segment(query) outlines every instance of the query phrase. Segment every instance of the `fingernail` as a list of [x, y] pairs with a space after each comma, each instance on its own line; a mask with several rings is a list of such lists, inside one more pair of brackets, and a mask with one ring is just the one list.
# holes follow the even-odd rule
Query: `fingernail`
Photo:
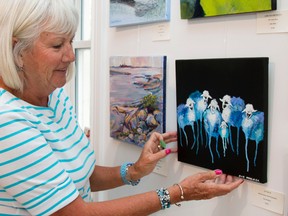
[[221, 175], [223, 173], [222, 170], [218, 169], [216, 170], [215, 171], [216, 176], [217, 175]]
[[165, 151], [166, 155], [170, 154], [171, 153], [171, 149], [166, 149]]

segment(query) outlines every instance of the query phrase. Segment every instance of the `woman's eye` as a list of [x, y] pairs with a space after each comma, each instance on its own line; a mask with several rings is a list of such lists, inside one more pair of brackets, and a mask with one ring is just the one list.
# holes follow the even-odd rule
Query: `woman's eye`
[[53, 48], [58, 49], [60, 49], [62, 46], [62, 44], [57, 45], [53, 46]]

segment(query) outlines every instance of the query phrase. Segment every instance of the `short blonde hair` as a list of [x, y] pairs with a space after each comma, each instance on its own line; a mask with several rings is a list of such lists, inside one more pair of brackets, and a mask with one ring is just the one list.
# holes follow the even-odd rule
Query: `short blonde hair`
[[[24, 65], [21, 65], [21, 53], [25, 50], [31, 48], [35, 40], [39, 37], [40, 33], [45, 31], [54, 33], [74, 35], [77, 29], [79, 19], [77, 11], [73, 4], [73, 0], [0, 0], [0, 75], [7, 86], [13, 89], [23, 91], [24, 82], [19, 75], [19, 69]], [[71, 64], [68, 69], [67, 76], [67, 80], [71, 79], [73, 72], [73, 65]], [[13, 37], [17, 39], [17, 42], [13, 48]]]

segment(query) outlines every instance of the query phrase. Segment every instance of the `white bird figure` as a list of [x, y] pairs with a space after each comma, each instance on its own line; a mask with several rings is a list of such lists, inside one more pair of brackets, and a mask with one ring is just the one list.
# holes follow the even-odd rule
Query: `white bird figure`
[[229, 144], [229, 131], [228, 126], [225, 121], [222, 121], [219, 129], [219, 134], [222, 139], [223, 151], [224, 157], [226, 156], [227, 144]]
[[211, 141], [212, 137], [215, 137], [216, 141], [216, 151], [219, 158], [220, 158], [220, 155], [218, 151], [218, 144], [219, 130], [222, 120], [221, 114], [219, 110], [218, 101], [217, 103], [216, 99], [213, 99], [210, 103], [207, 110], [203, 113], [204, 126], [205, 130], [208, 135], [208, 145], [212, 161], [213, 164], [214, 162], [214, 158], [213, 153], [211, 147]]
[[[194, 107], [195, 111], [196, 124], [197, 130], [197, 147], [196, 154], [198, 154], [199, 146], [199, 133], [200, 135], [202, 145], [203, 143], [203, 129], [202, 125], [203, 119], [203, 114], [206, 109], [207, 109], [208, 105], [208, 100], [212, 98], [209, 93], [209, 91], [205, 90], [201, 93], [199, 92], [201, 91], [196, 90], [189, 95], [189, 98], [193, 100], [195, 103]], [[193, 145], [191, 149], [195, 148], [194, 147], [194, 145]]]
[[193, 134], [194, 140], [193, 146], [196, 140], [194, 125], [195, 119], [195, 113], [194, 106], [195, 102], [190, 98], [189, 97], [186, 101], [186, 104], [180, 104], [177, 108], [177, 120], [180, 130], [179, 135], [180, 133], [180, 142], [181, 146], [183, 146], [182, 143], [181, 131], [183, 132], [185, 137], [186, 143], [187, 146], [188, 144], [188, 140], [187, 135], [185, 131], [185, 127], [187, 126], [191, 126]]
[[263, 141], [264, 135], [264, 113], [259, 111], [255, 110], [252, 104], [247, 104], [243, 112], [242, 129], [245, 135], [246, 142], [245, 143], [245, 153], [247, 164], [247, 172], [249, 172], [249, 167], [248, 146], [248, 140], [252, 140], [256, 142], [256, 145], [254, 157], [254, 166], [256, 166], [256, 162], [259, 142]]

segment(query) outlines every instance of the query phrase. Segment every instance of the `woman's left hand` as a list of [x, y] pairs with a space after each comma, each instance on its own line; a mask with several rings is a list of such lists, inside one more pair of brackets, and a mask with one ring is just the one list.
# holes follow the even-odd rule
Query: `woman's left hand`
[[[177, 133], [178, 132], [175, 131], [171, 132], [167, 132], [162, 134], [155, 132], [154, 132], [146, 143], [139, 158], [135, 164], [132, 167], [130, 175], [133, 179], [139, 179], [151, 173], [154, 169], [158, 161], [166, 156], [171, 153], [177, 152], [177, 148], [169, 148], [163, 149], [160, 144], [160, 140], [162, 140], [166, 143], [174, 142], [177, 141]], [[130, 168], [129, 171], [130, 173]]]

